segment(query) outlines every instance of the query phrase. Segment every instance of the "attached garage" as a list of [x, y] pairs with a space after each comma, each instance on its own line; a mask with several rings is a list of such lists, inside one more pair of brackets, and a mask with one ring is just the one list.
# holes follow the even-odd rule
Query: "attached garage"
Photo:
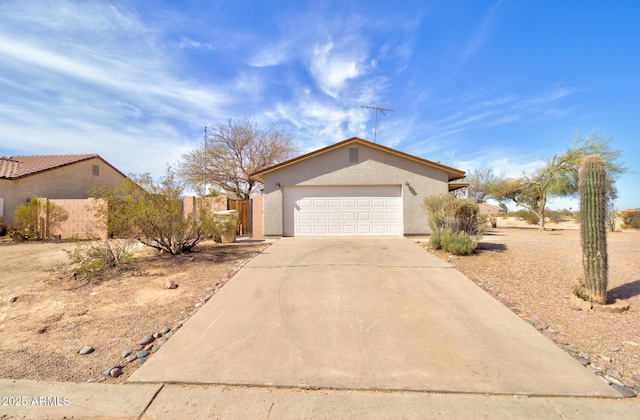
[[250, 177], [264, 185], [263, 208], [253, 215], [253, 220], [262, 222], [265, 236], [384, 236], [423, 235], [429, 233], [423, 203], [426, 196], [447, 192], [465, 185], [450, 182], [464, 178], [464, 172], [375, 143], [355, 137], [253, 173]]
[[284, 236], [399, 236], [403, 234], [402, 219], [402, 189], [399, 184], [389, 186], [302, 186], [285, 188], [284, 197]]

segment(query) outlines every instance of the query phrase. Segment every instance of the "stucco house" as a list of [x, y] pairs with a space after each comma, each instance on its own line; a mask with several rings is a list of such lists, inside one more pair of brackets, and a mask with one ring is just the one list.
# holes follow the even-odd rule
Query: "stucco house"
[[11, 225], [16, 208], [35, 196], [52, 199], [83, 199], [88, 197], [88, 192], [91, 188], [102, 185], [112, 188], [120, 186], [127, 177], [97, 154], [74, 154], [71, 155], [0, 156], [0, 215], [6, 224]]
[[465, 187], [467, 183], [451, 183], [464, 178], [465, 172], [359, 138], [354, 137], [346, 140], [264, 169], [252, 174], [252, 178], [264, 184], [263, 223], [265, 236], [388, 236], [419, 235], [429, 233], [423, 203], [425, 196], [446, 192]]

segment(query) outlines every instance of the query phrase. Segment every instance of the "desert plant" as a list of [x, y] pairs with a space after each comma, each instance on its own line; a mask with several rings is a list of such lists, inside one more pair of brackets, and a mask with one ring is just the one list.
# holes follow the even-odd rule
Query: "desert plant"
[[526, 221], [528, 225], [537, 225], [539, 222], [539, 216], [535, 213], [528, 210], [524, 210], [522, 209], [515, 212], [515, 217], [517, 217], [522, 220]]
[[606, 233], [606, 221], [607, 209], [606, 205], [607, 195], [607, 173], [605, 161], [600, 157], [591, 155], [584, 158], [580, 167], [579, 182], [581, 221], [581, 242], [583, 254], [583, 264], [586, 290], [590, 301], [596, 303], [605, 304], [607, 300], [608, 267]]
[[54, 231], [68, 218], [68, 212], [63, 208], [47, 199], [36, 197], [32, 197], [25, 203], [17, 207], [14, 214], [14, 224], [13, 228], [10, 232], [10, 236], [16, 241], [39, 240], [49, 239]]
[[108, 204], [97, 209], [97, 215], [109, 228], [110, 233], [118, 232], [137, 239], [143, 244], [174, 255], [190, 252], [200, 242], [221, 237], [221, 224], [207, 207], [202, 198], [197, 199], [196, 207], [191, 214], [185, 215], [183, 205], [183, 188], [178, 184], [172, 171], [169, 167], [164, 177], [156, 184], [148, 174], [136, 177], [131, 175], [119, 189], [111, 191], [106, 190], [94, 192], [97, 198], [103, 198]]
[[640, 211], [635, 211], [631, 212], [628, 212], [623, 214], [623, 225], [622, 227], [626, 229], [640, 229]]
[[135, 240], [123, 240], [114, 239], [110, 240], [101, 240], [81, 245], [79, 243], [73, 251], [64, 250], [67, 254], [71, 263], [74, 265], [73, 272], [75, 276], [80, 275], [88, 278], [92, 278], [101, 274], [110, 269], [121, 268], [126, 264], [133, 261], [133, 256], [130, 249], [135, 245]]
[[0, 216], [0, 236], [5, 236], [7, 233], [7, 228], [5, 224], [2, 216]]
[[[449, 249], [467, 248], [468, 243], [475, 243], [472, 250], [458, 255], [465, 255], [474, 251], [477, 244], [472, 238], [480, 234], [486, 229], [486, 219], [482, 222], [483, 219], [478, 216], [479, 208], [478, 204], [470, 199], [461, 199], [449, 194], [445, 193], [426, 197], [424, 203], [424, 207], [427, 213], [427, 221], [431, 231], [430, 242], [431, 246], [436, 249], [442, 248], [449, 252], [455, 253]], [[450, 247], [445, 248], [443, 242], [445, 238], [447, 234], [448, 246], [452, 241], [456, 243]], [[460, 239], [463, 236], [467, 237], [468, 241]], [[465, 245], [457, 246], [464, 241]], [[451, 239], [453, 235], [455, 238]]]
[[441, 233], [440, 243], [443, 250], [455, 255], [468, 255], [474, 252], [477, 247], [477, 241], [465, 232], [454, 232], [449, 229], [444, 229]]

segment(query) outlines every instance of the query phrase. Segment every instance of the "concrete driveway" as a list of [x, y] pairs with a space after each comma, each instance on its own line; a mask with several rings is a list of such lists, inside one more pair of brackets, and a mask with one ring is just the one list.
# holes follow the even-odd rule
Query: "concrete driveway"
[[553, 396], [596, 396], [621, 397], [618, 393], [457, 271], [405, 238], [381, 238], [313, 239], [285, 238], [279, 240], [251, 261], [215, 296], [190, 319], [165, 345], [128, 379], [130, 383], [236, 384], [245, 385], [359, 390], [393, 390]]

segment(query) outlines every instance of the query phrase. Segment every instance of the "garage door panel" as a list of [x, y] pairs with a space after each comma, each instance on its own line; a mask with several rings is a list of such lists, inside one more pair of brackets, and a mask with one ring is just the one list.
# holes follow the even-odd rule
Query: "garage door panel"
[[397, 186], [330, 186], [308, 187], [287, 187], [284, 191], [284, 232], [286, 236], [367, 236], [402, 235], [402, 210], [401, 187]]

